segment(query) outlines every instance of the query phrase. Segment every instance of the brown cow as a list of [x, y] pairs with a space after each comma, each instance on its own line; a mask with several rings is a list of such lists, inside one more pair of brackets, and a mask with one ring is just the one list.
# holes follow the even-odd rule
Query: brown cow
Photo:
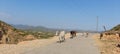
[[71, 37], [70, 36], [71, 39], [76, 36], [76, 31], [70, 31]]
[[100, 39], [102, 39], [103, 35], [103, 33], [100, 33]]

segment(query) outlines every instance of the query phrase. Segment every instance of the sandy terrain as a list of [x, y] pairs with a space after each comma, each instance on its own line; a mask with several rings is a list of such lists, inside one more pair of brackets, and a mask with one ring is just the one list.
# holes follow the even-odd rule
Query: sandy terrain
[[[54, 37], [53, 37], [49, 39], [42, 39], [38, 40], [26, 41], [21, 42], [17, 44], [0, 44], [0, 54], [19, 54], [23, 52], [31, 50], [35, 48], [37, 48], [48, 45], [57, 41], [58, 41], [58, 37], [56, 36]], [[70, 37], [69, 36], [69, 34], [66, 34], [66, 38]]]

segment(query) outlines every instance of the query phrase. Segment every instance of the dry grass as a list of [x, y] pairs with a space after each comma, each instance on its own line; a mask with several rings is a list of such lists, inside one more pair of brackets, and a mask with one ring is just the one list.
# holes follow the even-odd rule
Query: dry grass
[[92, 37], [96, 40], [97, 47], [98, 45], [100, 52], [101, 50], [101, 54], [120, 54], [120, 48], [116, 47], [119, 42], [120, 44], [119, 40], [120, 40], [117, 36], [108, 36], [107, 38], [105, 37], [104, 36], [102, 40], [99, 39], [99, 34], [97, 34]]

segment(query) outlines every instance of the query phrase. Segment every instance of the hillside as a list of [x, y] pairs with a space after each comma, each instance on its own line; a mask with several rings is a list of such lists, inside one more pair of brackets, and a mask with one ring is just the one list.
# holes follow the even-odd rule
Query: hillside
[[[7, 44], [5, 43], [12, 44], [13, 44], [23, 41], [36, 39], [47, 38], [55, 36], [54, 35], [54, 33], [46, 32], [42, 32], [38, 31], [40, 32], [35, 31], [37, 32], [32, 31], [28, 31], [17, 29], [10, 25], [2, 21], [0, 21], [0, 43], [4, 43]], [[26, 26], [26, 28], [27, 28], [27, 27]]]
[[118, 25], [112, 28], [111, 30], [114, 31], [120, 31], [120, 24], [118, 24]]
[[0, 42], [3, 43], [16, 43], [20, 41], [22, 41], [23, 38], [22, 37], [20, 34], [23, 33], [19, 30], [18, 30], [10, 25], [2, 21], [0, 21]]

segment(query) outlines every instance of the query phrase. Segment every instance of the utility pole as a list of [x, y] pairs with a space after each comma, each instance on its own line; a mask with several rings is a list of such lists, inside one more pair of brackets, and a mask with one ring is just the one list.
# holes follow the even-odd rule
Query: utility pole
[[98, 15], [97, 18], [96, 30], [98, 33], [98, 23], [99, 25], [98, 19]]

